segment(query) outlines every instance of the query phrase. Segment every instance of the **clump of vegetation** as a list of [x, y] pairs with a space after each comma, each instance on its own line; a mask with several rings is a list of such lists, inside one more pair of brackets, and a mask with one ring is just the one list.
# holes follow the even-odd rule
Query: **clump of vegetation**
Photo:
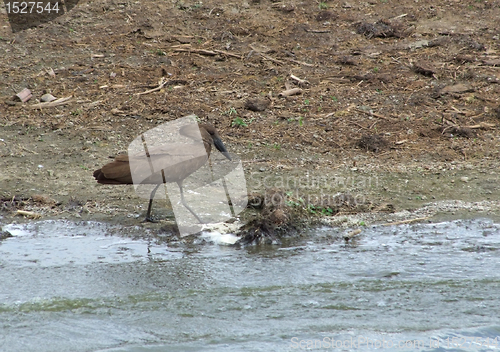
[[234, 127], [247, 127], [248, 125], [241, 117], [237, 117], [232, 121], [231, 126]]
[[234, 118], [232, 121], [231, 126], [234, 127], [248, 127], [248, 126], [252, 121], [253, 123], [254, 118], [252, 118], [248, 120], [246, 120], [238, 116], [237, 115], [237, 110], [233, 107], [230, 108], [230, 109], [225, 112], [222, 113], [222, 115], [234, 116]]
[[292, 117], [287, 119], [288, 122], [291, 123], [295, 121], [297, 121], [299, 125], [299, 126], [303, 126], [304, 121], [304, 117], [302, 116], [300, 116], [296, 118]]
[[318, 7], [320, 10], [324, 10], [328, 9], [329, 6], [328, 5], [326, 2], [319, 2]]

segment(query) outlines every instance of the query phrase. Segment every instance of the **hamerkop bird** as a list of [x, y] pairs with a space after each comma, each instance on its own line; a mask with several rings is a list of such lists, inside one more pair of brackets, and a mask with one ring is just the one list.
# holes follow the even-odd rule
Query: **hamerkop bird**
[[[172, 144], [167, 144], [151, 149], [146, 148], [145, 153], [134, 155], [117, 155], [114, 161], [105, 165], [100, 169], [96, 170], [93, 174], [98, 183], [115, 185], [122, 184], [147, 184], [156, 185], [150, 195], [150, 199], [145, 221], [155, 222], [151, 217], [152, 204], [156, 192], [161, 183], [174, 182], [178, 184], [180, 191], [181, 201], [185, 208], [189, 210], [199, 222], [203, 223], [199, 217], [187, 204], [184, 199], [182, 182], [190, 175], [200, 168], [206, 163], [211, 152], [212, 144], [228, 159], [232, 160], [214, 126], [210, 124], [200, 124], [192, 123], [179, 128], [180, 134], [196, 141], [200, 141], [198, 149], [195, 144], [180, 143]], [[200, 134], [205, 150], [201, 147]]]

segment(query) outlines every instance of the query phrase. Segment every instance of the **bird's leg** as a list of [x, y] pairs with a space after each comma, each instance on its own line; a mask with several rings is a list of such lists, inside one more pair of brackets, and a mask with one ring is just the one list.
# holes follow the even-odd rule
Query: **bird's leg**
[[158, 184], [153, 190], [150, 195], [150, 199], [146, 216], [145, 220], [142, 222], [149, 222], [156, 223], [157, 221], [153, 219], [152, 219], [151, 215], [152, 205], [155, 194], [157, 190], [161, 184]]
[[[236, 216], [232, 202], [231, 197], [230, 197], [226, 182], [224, 177], [221, 177], [221, 180], [225, 191], [226, 197], [227, 201], [228, 199], [228, 203], [231, 213], [232, 217], [234, 217]], [[209, 155], [209, 168], [211, 172], [212, 178], [212, 182], [216, 181], [215, 180], [213, 168], [212, 163], [212, 159]]]
[[204, 223], [193, 210], [189, 207], [185, 201], [183, 193], [182, 182], [178, 182], [178, 187], [179, 185], [180, 191], [181, 201], [185, 208], [191, 212], [198, 221], [198, 222], [202, 224]]

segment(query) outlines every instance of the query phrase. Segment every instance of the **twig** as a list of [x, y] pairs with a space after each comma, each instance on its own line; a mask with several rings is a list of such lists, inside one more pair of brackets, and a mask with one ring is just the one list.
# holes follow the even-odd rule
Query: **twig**
[[226, 51], [218, 50], [210, 50], [200, 49], [188, 48], [184, 47], [182, 48], [176, 48], [175, 47], [174, 52], [187, 52], [194, 53], [202, 55], [211, 56], [216, 56], [217, 54], [221, 54], [223, 55], [237, 58], [241, 60], [243, 57], [239, 55], [231, 53]]
[[38, 153], [34, 151], [30, 150], [23, 146], [20, 147], [23, 149], [23, 150], [33, 154], [38, 155]]
[[451, 107], [456, 113], [460, 114], [467, 115], [467, 113], [456, 108], [457, 107], [452, 106]]
[[242, 56], [225, 51], [219, 50], [214, 50], [214, 52], [227, 56], [234, 57], [239, 59], [242, 60], [243, 58]]
[[396, 16], [390, 19], [391, 20], [402, 18], [407, 16], [406, 12], [405, 14], [402, 14], [398, 16]]
[[362, 230], [361, 229], [357, 229], [355, 230], [350, 232], [344, 236], [344, 240], [347, 242], [354, 237], [362, 232]]
[[254, 46], [250, 45], [249, 46], [252, 50], [256, 52], [264, 58], [275, 63], [280, 64], [278, 65], [283, 65], [285, 64], [283, 61], [276, 59], [273, 58], [268, 55], [265, 54], [261, 52], [261, 50], [256, 49]]
[[262, 57], [268, 60], [278, 64], [280, 65], [284, 65], [285, 63], [283, 61], [276, 59], [273, 58], [268, 55], [264, 54], [265, 53], [258, 52]]
[[53, 107], [61, 105], [64, 105], [69, 103], [69, 99], [70, 99], [74, 96], [67, 96], [69, 97], [60, 98], [56, 100], [49, 102], [40, 103], [32, 105], [31, 106], [32, 109], [40, 109], [44, 108]]
[[307, 30], [306, 28], [306, 32], [315, 33], [329, 33], [332, 31], [330, 30]]
[[465, 128], [474, 129], [478, 129], [482, 128], [486, 129], [495, 127], [496, 125], [494, 124], [483, 122], [480, 123], [475, 125], [465, 126]]
[[310, 82], [306, 80], [300, 78], [292, 74], [290, 76], [291, 79], [295, 80], [300, 84], [298, 85], [303, 85], [310, 84]]
[[188, 49], [182, 48], [181, 48], [174, 49], [174, 52], [186, 52], [195, 53], [203, 55], [211, 56], [215, 56], [218, 54], [214, 51], [213, 51], [202, 49], [198, 49], [186, 48]]
[[165, 85], [169, 82], [163, 77], [162, 77], [159, 83], [158, 87], [154, 88], [144, 92], [138, 93], [135, 94], [139, 95], [143, 95], [148, 94], [153, 92], [158, 91], [165, 87]]
[[386, 117], [377, 113], [366, 111], [365, 111], [361, 109], [356, 108], [355, 110], [359, 112], [361, 112], [365, 114], [386, 120], [388, 120], [390, 119]]
[[426, 217], [425, 217], [410, 219], [404, 220], [391, 223], [385, 223], [381, 225], [383, 226], [390, 226], [395, 225], [406, 224], [419, 221], [423, 221], [428, 219], [432, 217], [430, 216]]
[[277, 95], [280, 97], [286, 97], [294, 95], [297, 95], [302, 93], [302, 89], [298, 88], [292, 88], [294, 89], [289, 89], [282, 92]]
[[16, 215], [24, 216], [29, 217], [35, 219], [41, 218], [42, 216], [41, 214], [28, 211], [21, 210], [17, 210], [16, 213]]
[[350, 123], [357, 125], [357, 126], [362, 128], [363, 129], [369, 130], [368, 129], [370, 128], [365, 127], [358, 123], [353, 121], [350, 121]]
[[290, 58], [286, 58], [288, 61], [302, 65], [309, 67], [315, 67], [313, 66], [315, 65], [311, 64], [304, 62], [296, 60]]

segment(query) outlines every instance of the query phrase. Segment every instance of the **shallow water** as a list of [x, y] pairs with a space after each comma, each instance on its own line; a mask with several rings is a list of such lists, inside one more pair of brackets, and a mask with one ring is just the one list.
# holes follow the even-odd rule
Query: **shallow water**
[[486, 218], [439, 223], [366, 228], [353, 243], [346, 245], [339, 230], [317, 229], [311, 236], [278, 246], [237, 248], [210, 243], [157, 245], [145, 241], [106, 235], [117, 230], [101, 223], [83, 222], [43, 221], [25, 225], [4, 225], [3, 229], [15, 235], [0, 242], [0, 351], [135, 351], [284, 351], [334, 349], [346, 351], [368, 351], [378, 347], [395, 350], [459, 350], [463, 351], [498, 350], [500, 341], [500, 225]]

